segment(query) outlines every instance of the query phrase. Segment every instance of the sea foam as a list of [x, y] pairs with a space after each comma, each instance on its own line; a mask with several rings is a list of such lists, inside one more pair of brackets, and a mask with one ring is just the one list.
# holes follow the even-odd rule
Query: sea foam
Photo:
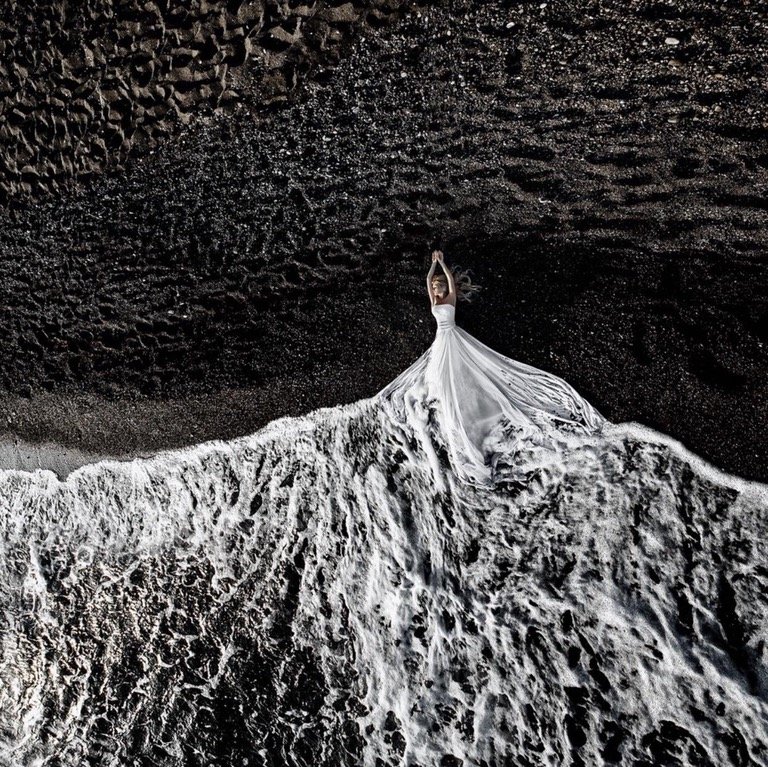
[[47, 470], [0, 472], [0, 765], [364, 765], [765, 764], [768, 759], [768, 660], [766, 654], [768, 499], [766, 487], [717, 472], [670, 439], [632, 423], [612, 426], [590, 436], [572, 435], [504, 457], [495, 487], [473, 487], [456, 479], [438, 428], [394, 421], [383, 402], [376, 398], [274, 422], [254, 435], [130, 461], [104, 461], [79, 468], [62, 480]]

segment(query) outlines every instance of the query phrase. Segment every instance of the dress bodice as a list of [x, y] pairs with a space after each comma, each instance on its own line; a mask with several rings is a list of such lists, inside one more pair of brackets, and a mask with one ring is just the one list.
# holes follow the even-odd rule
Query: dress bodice
[[431, 308], [432, 313], [435, 317], [437, 322], [438, 330], [451, 328], [455, 327], [455, 307], [450, 304], [434, 304]]

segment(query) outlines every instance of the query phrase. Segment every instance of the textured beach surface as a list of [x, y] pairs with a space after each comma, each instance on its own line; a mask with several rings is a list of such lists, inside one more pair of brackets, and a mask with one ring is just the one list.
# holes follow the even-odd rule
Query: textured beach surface
[[112, 5], [95, 0], [72, 7], [50, 2], [32, 13], [22, 3], [4, 3], [0, 26], [3, 55], [0, 181], [4, 205], [0, 223], [0, 381], [6, 438], [59, 442], [91, 454], [139, 452], [249, 433], [275, 417], [370, 396], [420, 354], [434, 333], [422, 286], [429, 248], [442, 245], [449, 260], [471, 267], [486, 290], [473, 307], [460, 307], [458, 322], [498, 351], [565, 377], [612, 421], [642, 421], [672, 435], [725, 470], [767, 479], [768, 266], [766, 262], [766, 14], [755, 4], [651, 3], [352, 3], [157, 3]]

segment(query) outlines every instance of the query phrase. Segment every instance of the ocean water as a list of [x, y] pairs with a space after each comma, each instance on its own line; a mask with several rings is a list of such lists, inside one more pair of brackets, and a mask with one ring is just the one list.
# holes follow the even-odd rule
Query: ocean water
[[254, 435], [126, 462], [106, 461], [81, 467], [62, 480], [47, 471], [0, 471], [0, 765], [372, 765], [768, 765], [768, 553], [768, 494], [765, 487], [719, 473], [664, 436], [634, 424], [612, 425], [591, 436], [571, 435], [506, 456], [496, 488], [475, 488], [456, 480], [438, 429], [394, 420], [381, 401], [376, 398], [274, 422]]

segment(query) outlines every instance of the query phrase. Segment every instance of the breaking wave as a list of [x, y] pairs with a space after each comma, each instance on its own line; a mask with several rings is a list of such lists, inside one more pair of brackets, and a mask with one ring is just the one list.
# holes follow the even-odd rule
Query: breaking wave
[[767, 488], [719, 473], [668, 438], [633, 424], [610, 426], [593, 435], [563, 435], [550, 445], [531, 445], [509, 457], [495, 488], [472, 487], [457, 480], [439, 430], [394, 420], [378, 398], [274, 422], [255, 435], [125, 462], [106, 461], [81, 467], [61, 481], [51, 471], [0, 471], [0, 763], [4, 765], [422, 765], [765, 764], [768, 759]]

